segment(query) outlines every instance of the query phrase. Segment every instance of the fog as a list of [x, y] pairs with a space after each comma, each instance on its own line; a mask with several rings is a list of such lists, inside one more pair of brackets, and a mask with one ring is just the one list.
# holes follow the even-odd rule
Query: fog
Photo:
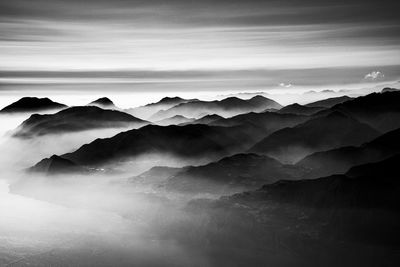
[[[155, 166], [182, 167], [192, 165], [202, 165], [217, 159], [205, 158], [188, 159], [169, 154], [148, 153], [120, 162], [111, 162], [86, 174], [66, 174], [52, 175], [26, 172], [27, 168], [54, 154], [60, 155], [71, 152], [98, 138], [110, 137], [129, 128], [96, 129], [65, 134], [49, 134], [32, 138], [17, 138], [12, 136], [12, 131], [31, 114], [14, 115], [0, 115], [0, 223], [0, 266], [192, 266], [312, 266], [320, 266], [328, 260], [353, 250], [351, 245], [338, 254], [334, 251], [326, 255], [331, 245], [318, 242], [313, 239], [313, 248], [304, 247], [304, 240], [297, 236], [297, 229], [284, 228], [289, 223], [266, 212], [270, 207], [265, 202], [259, 217], [257, 209], [249, 211], [247, 206], [235, 205], [232, 209], [221, 206], [201, 206], [221, 197], [248, 189], [247, 187], [227, 189], [219, 184], [214, 185], [223, 189], [214, 193], [200, 193], [195, 190], [169, 190], [164, 182], [170, 177], [159, 177], [151, 183], [142, 182], [135, 177]], [[214, 96], [186, 95], [187, 98], [218, 99], [228, 95], [250, 98], [252, 94], [221, 93]], [[308, 151], [299, 150], [286, 160], [292, 162], [305, 155]], [[314, 255], [322, 255], [310, 262], [310, 249]], [[363, 256], [366, 251], [361, 249], [356, 252]], [[342, 265], [337, 261], [332, 261], [333, 266]], [[207, 181], [206, 186], [213, 187], [212, 182]], [[293, 216], [303, 217], [295, 212]]]
[[121, 129], [94, 130], [60, 135], [53, 134], [29, 139], [14, 138], [9, 133], [18, 126], [30, 114], [22, 114], [15, 116], [0, 115], [1, 124], [0, 163], [1, 168], [0, 189], [0, 266], [26, 265], [39, 266], [57, 264], [72, 266], [130, 266], [134, 265], [149, 266], [188, 266], [194, 263], [207, 266], [207, 258], [196, 249], [181, 245], [170, 230], [184, 221], [191, 220], [183, 209], [191, 198], [187, 195], [183, 196], [157, 192], [139, 184], [127, 183], [128, 178], [139, 174], [156, 165], [181, 166], [203, 162], [190, 162], [167, 155], [145, 155], [129, 160], [123, 164], [112, 164], [112, 171], [99, 171], [89, 175], [44, 175], [26, 173], [25, 169], [33, 165], [43, 158], [72, 151], [98, 137], [107, 137], [118, 133]]

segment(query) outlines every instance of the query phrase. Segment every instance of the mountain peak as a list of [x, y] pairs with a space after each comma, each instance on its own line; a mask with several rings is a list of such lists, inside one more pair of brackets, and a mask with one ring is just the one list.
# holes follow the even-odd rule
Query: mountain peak
[[173, 97], [166, 97], [162, 98], [159, 102], [166, 102], [175, 101], [184, 100], [180, 97], [177, 96]]
[[56, 155], [53, 155], [49, 158], [47, 158], [42, 160], [32, 167], [27, 170], [30, 172], [36, 172], [50, 174], [74, 173], [81, 172], [86, 172], [87, 170], [73, 162], [72, 161]]
[[24, 112], [37, 111], [55, 109], [59, 109], [67, 107], [66, 105], [60, 103], [54, 102], [48, 98], [28, 97], [23, 97], [17, 101], [5, 107], [0, 111], [3, 112]]
[[391, 92], [395, 92], [400, 91], [400, 89], [393, 88], [387, 87], [386, 87], [382, 89], [381, 92], [382, 93]]
[[97, 105], [105, 107], [110, 106], [115, 106], [114, 104], [109, 98], [105, 97], [102, 97], [98, 99], [89, 103], [89, 105]]

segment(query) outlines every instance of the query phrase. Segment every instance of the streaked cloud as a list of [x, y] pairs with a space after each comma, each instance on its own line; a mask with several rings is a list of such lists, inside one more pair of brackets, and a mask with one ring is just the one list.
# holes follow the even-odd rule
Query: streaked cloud
[[[304, 70], [327, 69], [372, 69], [400, 65], [400, 18], [397, 13], [399, 2], [390, 0], [376, 1], [346, 0], [297, 0], [267, 1], [211, 0], [199, 1], [177, 0], [166, 1], [158, 0], [117, 0], [113, 1], [99, 0], [15, 0], [0, 2], [0, 70], [81, 71], [85, 73], [92, 71], [226, 71], [260, 70], [286, 70], [289, 75], [292, 69]], [[296, 78], [288, 75], [281, 80], [274, 80], [275, 85], [285, 81], [295, 82]]]

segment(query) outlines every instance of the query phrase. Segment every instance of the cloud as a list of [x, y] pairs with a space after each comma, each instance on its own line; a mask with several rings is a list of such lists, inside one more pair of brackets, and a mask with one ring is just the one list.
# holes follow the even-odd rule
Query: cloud
[[279, 86], [281, 87], [288, 88], [292, 87], [292, 84], [290, 83], [280, 83]]
[[382, 72], [378, 71], [373, 71], [369, 73], [364, 76], [364, 79], [371, 80], [375, 80], [379, 79], [384, 78], [384, 74]]

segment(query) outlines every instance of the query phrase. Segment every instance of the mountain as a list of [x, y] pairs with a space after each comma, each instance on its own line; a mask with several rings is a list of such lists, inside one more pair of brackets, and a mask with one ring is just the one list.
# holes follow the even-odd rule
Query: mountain
[[381, 91], [381, 93], [390, 92], [398, 92], [399, 90], [399, 89], [387, 87], [383, 88]]
[[266, 156], [262, 156], [254, 154], [237, 154], [202, 166], [188, 167], [170, 176], [166, 180], [165, 186], [167, 190], [172, 191], [199, 193], [206, 193], [229, 194], [235, 192], [248, 190], [257, 188], [264, 184], [273, 183], [280, 179], [295, 179], [302, 175], [303, 171], [301, 168], [290, 165], [285, 165], [276, 160]]
[[313, 94], [332, 94], [337, 93], [333, 90], [325, 89], [326, 90], [318, 91], [310, 90], [303, 93], [304, 95]]
[[146, 106], [153, 106], [166, 105], [173, 106], [178, 104], [185, 103], [193, 101], [195, 101], [198, 99], [185, 99], [178, 97], [163, 97], [159, 102], [147, 104]]
[[400, 128], [387, 133], [386, 133], [371, 141], [363, 144], [357, 147], [353, 146], [342, 147], [330, 150], [314, 153], [305, 157], [295, 165], [305, 168], [309, 170], [307, 177], [311, 178], [325, 176], [333, 174], [340, 174], [346, 172], [351, 167], [355, 165], [363, 164], [382, 160], [395, 154], [400, 152]]
[[[176, 105], [193, 101], [199, 101], [196, 99], [185, 99], [178, 97], [165, 97], [160, 100], [160, 101], [153, 103], [147, 104], [147, 105], [129, 109], [128, 109], [124, 111], [134, 116], [145, 119], [148, 119], [155, 113], [162, 110], [168, 109]], [[157, 119], [159, 120], [167, 118], [168, 117], [163, 118]], [[174, 116], [169, 116], [169, 117], [173, 117]]]
[[179, 115], [175, 115], [175, 116], [158, 121], [154, 122], [155, 124], [163, 126], [171, 125], [186, 124], [190, 123], [195, 119], [191, 118], [187, 118], [183, 116]]
[[345, 102], [352, 99], [351, 97], [347, 96], [340, 96], [342, 97], [337, 97], [329, 98], [314, 102], [304, 105], [307, 107], [317, 107], [330, 108], [335, 105], [338, 104]]
[[[259, 189], [221, 198], [216, 201], [193, 201], [188, 209], [200, 214], [203, 208], [212, 216], [209, 220], [218, 225], [223, 223], [225, 229], [229, 229], [233, 233], [238, 232], [236, 221], [240, 220], [243, 225], [251, 225], [255, 229], [263, 229], [272, 234], [273, 240], [287, 240], [285, 248], [292, 251], [304, 251], [297, 244], [301, 246], [312, 243], [316, 246], [309, 252], [315, 253], [318, 247], [327, 245], [326, 240], [329, 240], [328, 251], [334, 250], [333, 255], [337, 256], [338, 251], [349, 250], [348, 246], [343, 247], [344, 241], [348, 241], [359, 250], [366, 245], [376, 247], [395, 247], [399, 245], [399, 237], [398, 226], [400, 222], [400, 171], [398, 167], [400, 163], [400, 156], [396, 155], [383, 161], [353, 167], [345, 175], [335, 175], [316, 179], [292, 181], [284, 180], [264, 186]], [[261, 239], [260, 231], [255, 231], [257, 236]], [[351, 253], [347, 254], [347, 258], [356, 250], [350, 249]], [[267, 234], [264, 238], [271, 236]]]
[[291, 128], [285, 128], [277, 131], [268, 136], [252, 147], [249, 151], [251, 152], [269, 155], [284, 161], [294, 162], [311, 153], [330, 149], [348, 145], [359, 145], [376, 137], [380, 134], [371, 127], [356, 120], [340, 112], [334, 112], [322, 117], [315, 118]]
[[316, 179], [292, 181], [280, 181], [274, 184], [264, 186], [260, 189], [251, 193], [234, 196], [234, 198], [243, 198], [269, 200], [281, 203], [291, 203], [301, 206], [306, 206], [314, 208], [337, 208], [342, 207], [355, 208], [375, 208], [394, 209], [400, 212], [400, 181], [398, 178], [400, 174], [400, 170], [398, 166], [400, 163], [400, 155], [398, 154], [379, 162], [360, 165], [353, 167], [343, 175], [335, 175]]
[[209, 159], [213, 160], [248, 148], [254, 141], [248, 130], [243, 127], [215, 127], [199, 124], [194, 125], [178, 126], [164, 126], [150, 125], [120, 133], [110, 138], [98, 139], [88, 144], [84, 145], [74, 152], [62, 155], [63, 158], [70, 160], [80, 165], [98, 165], [128, 160], [130, 158], [147, 154], [168, 155], [168, 157], [183, 157], [187, 159]]
[[248, 100], [244, 100], [236, 97], [231, 97], [218, 101], [219, 100], [211, 101], [202, 101], [198, 100], [180, 104], [166, 110], [159, 111], [149, 118], [152, 121], [159, 120], [177, 115], [181, 115], [186, 117], [199, 118], [206, 115], [215, 114], [225, 117], [229, 117], [240, 114], [250, 112], [260, 112], [268, 108], [280, 108], [281, 105], [270, 99], [260, 96], [256, 96]]
[[89, 103], [88, 105], [93, 106], [97, 106], [101, 108], [116, 108], [116, 107], [112, 101], [108, 98], [107, 97], [103, 97]]
[[265, 112], [259, 113], [251, 112], [249, 113], [243, 114], [228, 118], [216, 120], [208, 124], [218, 126], [235, 126], [246, 125], [251, 126], [261, 132], [264, 136], [278, 130], [288, 127], [292, 127], [304, 122], [310, 118], [308, 116], [292, 114], [281, 114], [274, 112]]
[[310, 115], [314, 113], [318, 112], [325, 109], [326, 108], [320, 107], [316, 107], [318, 106], [313, 107], [305, 106], [296, 103], [286, 106], [276, 112], [283, 114], [291, 114], [306, 115]]
[[19, 137], [30, 137], [50, 134], [71, 132], [78, 131], [101, 128], [115, 128], [131, 126], [141, 126], [147, 124], [148, 122], [139, 119], [125, 113], [114, 110], [107, 110], [94, 106], [78, 106], [76, 107], [71, 107], [60, 111], [54, 114], [38, 115], [40, 114], [33, 114], [16, 129], [14, 136]]
[[138, 184], [143, 185], [149, 185], [153, 186], [155, 185], [159, 185], [169, 178], [181, 171], [185, 170], [185, 168], [177, 168], [162, 166], [156, 166], [154, 167], [153, 167], [147, 171], [139, 175], [132, 177], [128, 179], [128, 183]]
[[209, 124], [222, 119], [226, 119], [225, 118], [216, 114], [210, 114], [212, 115], [207, 115], [198, 119], [184, 124]]
[[26, 112], [36, 112], [49, 110], [62, 109], [68, 106], [55, 102], [54, 102], [48, 98], [27, 97], [23, 97], [17, 101], [3, 108], [0, 112], [3, 113]]
[[314, 116], [322, 116], [333, 111], [339, 111], [352, 117], [382, 132], [390, 131], [400, 127], [400, 91], [392, 91], [394, 92], [374, 93], [359, 97], [353, 99], [334, 106], [330, 109], [319, 112]]
[[85, 173], [89, 170], [76, 164], [69, 160], [63, 158], [56, 155], [54, 155], [49, 158], [44, 159], [42, 160], [32, 167], [28, 169], [29, 172], [36, 173], [44, 173], [50, 175], [58, 174], [75, 173]]

